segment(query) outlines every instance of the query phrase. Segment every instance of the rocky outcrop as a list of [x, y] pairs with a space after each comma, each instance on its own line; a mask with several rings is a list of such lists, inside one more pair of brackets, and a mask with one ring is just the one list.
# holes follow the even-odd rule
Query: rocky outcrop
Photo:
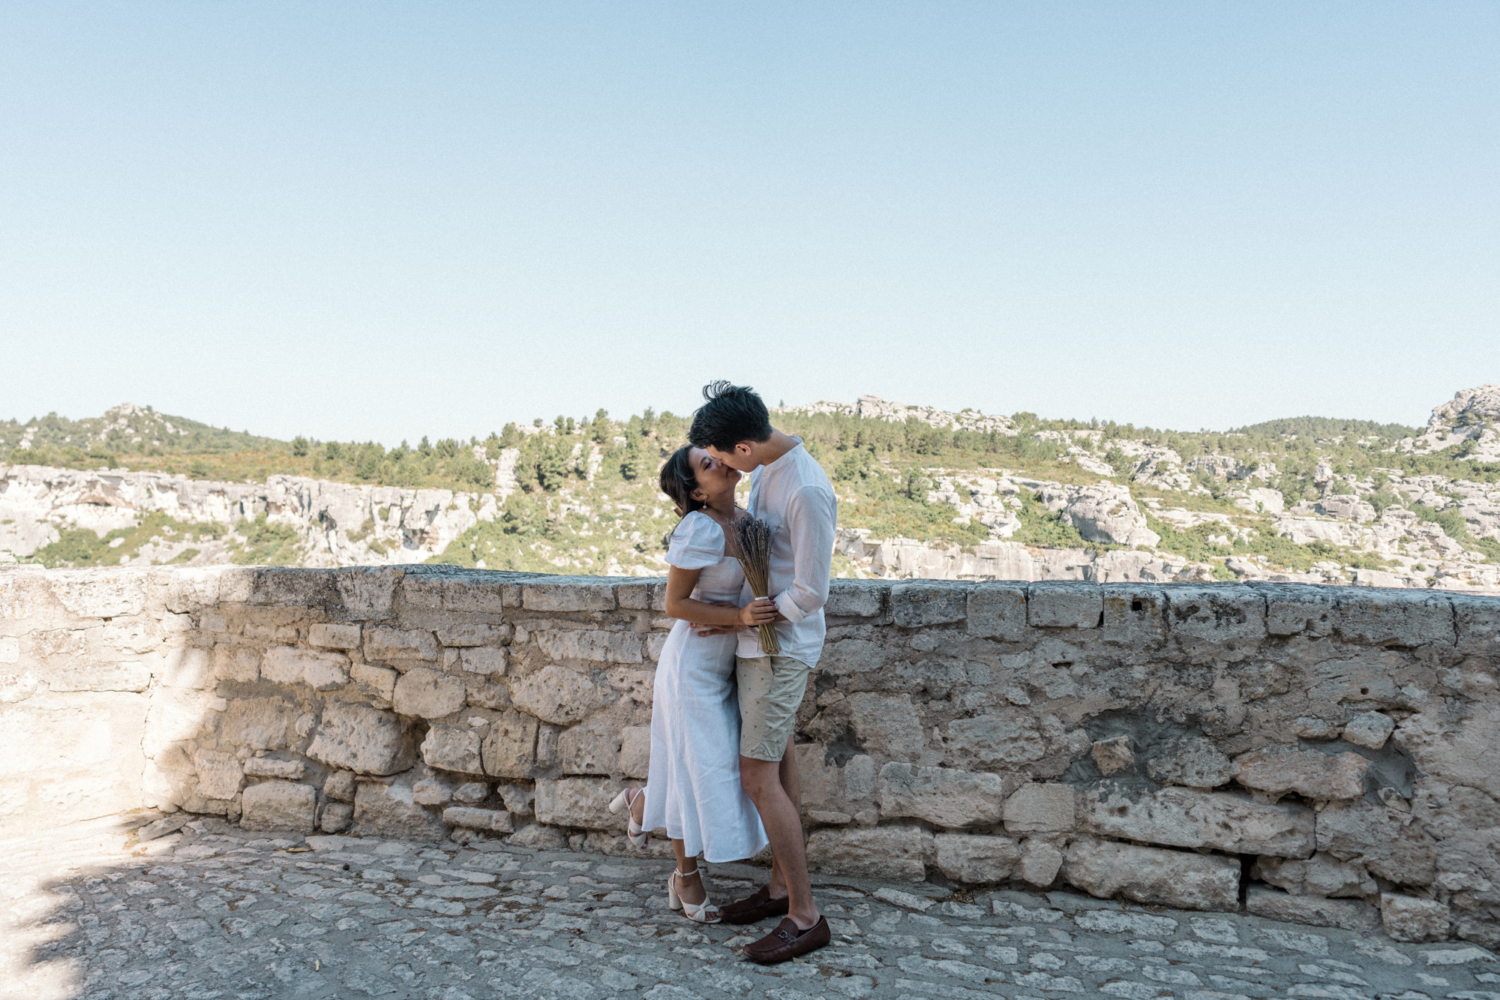
[[201, 481], [167, 474], [118, 470], [93, 472], [34, 466], [0, 466], [0, 563], [27, 560], [66, 529], [90, 529], [99, 534], [136, 525], [151, 514], [167, 515], [184, 528], [160, 535], [124, 564], [147, 565], [183, 561], [196, 566], [230, 562], [234, 538], [223, 533], [263, 516], [268, 524], [289, 527], [296, 533], [300, 563], [316, 567], [420, 562], [443, 551], [455, 538], [481, 520], [493, 520], [499, 511], [497, 495], [461, 493], [445, 490], [352, 485], [276, 474], [262, 484]]

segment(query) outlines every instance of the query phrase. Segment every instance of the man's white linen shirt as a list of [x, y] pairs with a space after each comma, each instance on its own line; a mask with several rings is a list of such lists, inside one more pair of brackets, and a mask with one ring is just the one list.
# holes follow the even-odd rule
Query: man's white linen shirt
[[[769, 564], [769, 594], [786, 620], [776, 624], [782, 655], [793, 657], [814, 668], [820, 656], [826, 632], [824, 606], [828, 598], [837, 520], [837, 501], [830, 480], [816, 460], [799, 443], [780, 458], [752, 471], [748, 512], [769, 524], [773, 530]], [[739, 632], [737, 654], [741, 658], [765, 657], [756, 628]], [[753, 598], [748, 583], [743, 591], [745, 604]]]

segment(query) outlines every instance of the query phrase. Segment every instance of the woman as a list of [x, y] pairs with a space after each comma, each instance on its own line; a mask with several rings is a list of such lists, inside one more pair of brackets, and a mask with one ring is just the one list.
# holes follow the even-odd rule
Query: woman
[[649, 780], [646, 789], [627, 788], [610, 805], [611, 813], [630, 809], [628, 834], [633, 845], [644, 847], [648, 830], [666, 827], [678, 865], [668, 883], [669, 905], [696, 922], [715, 923], [720, 919], [718, 908], [708, 900], [696, 862], [700, 852], [708, 862], [725, 862], [754, 857], [769, 844], [754, 804], [741, 787], [738, 760], [740, 723], [734, 678], [736, 637], [732, 634], [699, 635], [693, 625], [757, 627], [774, 619], [777, 607], [764, 598], [738, 608], [744, 577], [735, 556], [733, 524], [746, 514], [735, 507], [734, 493], [741, 474], [696, 447], [683, 447], [672, 455], [661, 470], [660, 485], [683, 518], [671, 534], [666, 559], [669, 564], [665, 609], [676, 620], [665, 644], [655, 673]]

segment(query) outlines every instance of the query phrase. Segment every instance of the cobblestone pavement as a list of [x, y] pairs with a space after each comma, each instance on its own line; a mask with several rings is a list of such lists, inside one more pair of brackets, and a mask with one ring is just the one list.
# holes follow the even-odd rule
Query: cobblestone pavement
[[[402, 997], [460, 1000], [502, 997], [681, 1000], [690, 997], [857, 998], [1117, 997], [1204, 1000], [1269, 997], [1500, 1000], [1500, 962], [1484, 950], [1463, 943], [1396, 945], [1381, 936], [1282, 924], [1254, 917], [1143, 909], [1070, 894], [985, 893], [967, 899], [932, 885], [889, 885], [857, 879], [822, 879], [818, 896], [834, 928], [835, 944], [803, 960], [765, 969], [740, 959], [737, 948], [753, 938], [741, 928], [694, 926], [667, 909], [664, 888], [669, 862], [483, 845], [478, 849], [334, 837], [287, 838], [241, 834], [216, 821], [195, 822], [179, 833], [138, 847], [118, 817], [0, 845], [0, 996], [8, 998], [139, 998]], [[763, 870], [712, 865], [711, 887], [721, 899], [747, 891]]]

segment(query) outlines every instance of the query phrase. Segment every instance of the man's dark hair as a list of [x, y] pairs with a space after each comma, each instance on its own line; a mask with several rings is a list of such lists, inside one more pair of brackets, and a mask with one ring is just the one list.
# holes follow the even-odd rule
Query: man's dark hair
[[732, 451], [735, 445], [742, 441], [764, 442], [771, 437], [772, 429], [767, 408], [759, 394], [749, 387], [732, 385], [728, 381], [720, 380], [705, 386], [703, 392], [705, 403], [695, 414], [688, 435], [691, 443], [700, 448], [711, 447], [723, 452]]

